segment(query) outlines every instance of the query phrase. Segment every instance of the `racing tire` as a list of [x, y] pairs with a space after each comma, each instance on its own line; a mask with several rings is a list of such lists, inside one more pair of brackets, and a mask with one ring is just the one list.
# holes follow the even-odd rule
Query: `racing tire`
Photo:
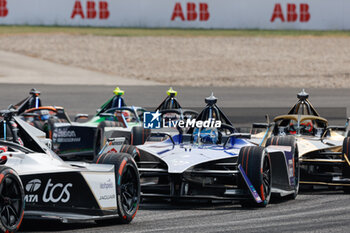
[[126, 153], [110, 153], [108, 154], [104, 154], [100, 156], [96, 163], [99, 164], [115, 164], [115, 177], [117, 198], [118, 214], [120, 218], [120, 223], [127, 224], [131, 222], [135, 216], [138, 210], [140, 201], [140, 189], [141, 191], [139, 173], [135, 162], [131, 155]]
[[0, 166], [0, 210], [1, 208], [0, 217], [0, 232], [16, 232], [19, 228], [22, 222], [24, 214], [24, 208], [25, 204], [24, 197], [25, 197], [23, 185], [20, 178], [16, 172], [12, 169], [5, 166]]
[[119, 122], [111, 121], [101, 121], [97, 127], [97, 129], [94, 138], [94, 157], [96, 157], [99, 153], [105, 144], [107, 139], [105, 136], [105, 127], [123, 127], [123, 124]]
[[144, 127], [140, 126], [134, 126], [131, 131], [130, 142], [131, 145], [140, 145], [144, 144], [148, 137], [150, 133], [150, 129], [145, 129]]
[[141, 155], [139, 150], [136, 146], [132, 145], [123, 145], [120, 151], [120, 153], [125, 153], [130, 154], [135, 161], [135, 162], [139, 162], [141, 158]]
[[[270, 157], [263, 147], [253, 146], [247, 146], [241, 148], [238, 159], [238, 164], [240, 164], [254, 187], [262, 200], [262, 203], [256, 203], [253, 199], [241, 201], [242, 207], [266, 207], [270, 200], [271, 195], [272, 181], [272, 175], [271, 162]], [[238, 181], [238, 187], [246, 190], [247, 186], [244, 181], [242, 177]]]
[[[345, 137], [343, 141], [342, 152], [342, 159], [345, 160], [342, 167], [342, 176], [345, 178], [350, 178], [350, 166], [348, 163], [349, 160], [350, 162], [350, 137]], [[343, 189], [345, 193], [350, 194], [350, 186], [343, 186]]]
[[266, 142], [266, 147], [270, 145], [289, 146], [291, 147], [291, 151], [293, 155], [294, 161], [293, 167], [294, 167], [295, 182], [294, 189], [294, 193], [290, 195], [286, 197], [292, 199], [296, 199], [296, 198], [299, 192], [300, 186], [300, 169], [299, 154], [297, 144], [294, 136], [273, 136], [269, 138], [268, 138]]

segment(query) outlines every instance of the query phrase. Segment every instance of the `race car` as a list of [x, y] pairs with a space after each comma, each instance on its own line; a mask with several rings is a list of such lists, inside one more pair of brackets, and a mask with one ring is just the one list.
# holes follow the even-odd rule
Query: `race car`
[[[176, 129], [187, 125], [189, 129], [185, 133], [182, 129], [175, 135], [162, 132], [152, 131], [144, 145], [134, 146], [124, 144], [114, 150], [120, 156], [128, 154], [135, 158], [139, 169], [141, 181], [141, 197], [146, 198], [163, 198], [175, 201], [186, 199], [233, 200], [237, 200], [244, 206], [257, 206], [264, 207], [269, 203], [272, 193], [292, 198], [296, 198], [299, 188], [299, 169], [296, 144], [293, 136], [279, 137], [280, 145], [272, 145], [264, 147], [250, 141], [250, 135], [239, 133], [232, 125], [228, 124], [229, 120], [216, 104], [217, 99], [212, 95], [204, 100], [207, 105], [196, 119], [178, 120]], [[102, 153], [94, 160], [98, 164], [109, 158], [107, 153]]]
[[42, 106], [39, 96], [40, 92], [34, 89], [31, 89], [30, 96], [20, 102], [12, 107], [23, 120], [45, 132], [47, 137], [52, 139], [53, 151], [61, 157], [65, 159], [85, 159], [92, 160], [94, 152], [94, 144], [96, 147], [96, 141], [101, 141], [95, 138], [99, 136], [96, 131], [103, 132], [105, 127], [110, 127], [110, 126], [122, 128], [127, 124], [129, 130], [133, 137], [134, 141], [130, 141], [131, 144], [140, 143], [139, 138], [143, 136], [138, 134], [137, 128], [133, 129], [134, 126], [141, 126], [144, 109], [140, 107], [131, 106], [127, 106], [123, 98], [124, 92], [118, 87], [113, 91], [115, 95], [104, 103], [93, 118], [85, 122], [75, 122], [79, 119], [88, 119], [88, 114], [77, 114], [72, 122], [62, 107], [50, 106]]
[[308, 99], [309, 95], [304, 90], [297, 95], [298, 99], [297, 103], [290, 110], [287, 115], [281, 115], [274, 118], [273, 123], [257, 123], [253, 124], [253, 128], [264, 128], [263, 132], [257, 133], [251, 137], [258, 141], [265, 136], [270, 138], [263, 142], [270, 145], [280, 145], [279, 137], [289, 135], [293, 135], [296, 139], [299, 157], [301, 177], [300, 178], [300, 184], [304, 184], [310, 186], [318, 185], [337, 186], [343, 186], [345, 191], [349, 193], [350, 183], [350, 164], [347, 156], [350, 146], [350, 142], [349, 137], [344, 138], [349, 130], [349, 126], [348, 122], [343, 126], [328, 126], [328, 121], [319, 115]]
[[[99, 222], [110, 221], [117, 217], [117, 222], [130, 223], [135, 216], [139, 205], [140, 197], [140, 182], [136, 163], [130, 155], [118, 156], [112, 154], [99, 165], [80, 162], [67, 163], [60, 158], [43, 143], [47, 141], [44, 133], [20, 119], [12, 110], [0, 111], [1, 120], [0, 126], [0, 232], [14, 232], [18, 230], [23, 218], [55, 219], [64, 222], [77, 222], [92, 220]], [[21, 138], [20, 143], [17, 138]]]
[[[100, 126], [98, 127], [96, 137], [95, 144], [95, 158], [99, 155], [103, 145], [105, 145], [108, 138], [125, 137], [127, 142], [131, 145], [140, 145], [144, 143], [150, 132], [144, 120], [145, 116], [142, 116], [142, 126], [136, 127], [131, 128], [128, 123], [122, 119], [118, 122], [125, 122], [122, 127], [116, 127], [115, 123], [111, 122], [105, 122], [102, 127]], [[192, 119], [196, 118], [198, 114], [196, 111], [182, 108], [176, 98], [177, 92], [170, 87], [167, 92], [167, 96], [162, 102], [153, 112], [158, 112], [161, 117], [159, 129], [164, 127], [164, 132], [169, 132], [170, 134], [175, 127], [172, 123], [179, 120], [183, 120]], [[137, 137], [137, 135], [141, 135], [141, 137]], [[147, 112], [143, 113], [147, 115]]]
[[[14, 109], [17, 115], [19, 115], [21, 118], [23, 120], [35, 127], [45, 132], [47, 137], [50, 138], [52, 135], [50, 129], [50, 123], [54, 122], [71, 123], [69, 116], [67, 115], [62, 107], [54, 106], [42, 106], [42, 102], [40, 98], [40, 92], [34, 88], [29, 92], [29, 96], [18, 103], [14, 105], [10, 105], [8, 109]], [[82, 118], [84, 117], [87, 118], [87, 115], [77, 115], [77, 117]]]

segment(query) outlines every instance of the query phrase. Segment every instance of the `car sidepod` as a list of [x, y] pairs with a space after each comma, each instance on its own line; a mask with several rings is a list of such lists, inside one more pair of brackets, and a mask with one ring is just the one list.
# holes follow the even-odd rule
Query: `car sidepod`
[[81, 169], [81, 171], [72, 171], [22, 175], [20, 176], [24, 186], [25, 192], [26, 209], [25, 214], [28, 217], [57, 218], [63, 221], [69, 221], [89, 219], [98, 219], [106, 217], [114, 217], [118, 216], [117, 211], [116, 185], [114, 167], [113, 165], [88, 165], [96, 169]]

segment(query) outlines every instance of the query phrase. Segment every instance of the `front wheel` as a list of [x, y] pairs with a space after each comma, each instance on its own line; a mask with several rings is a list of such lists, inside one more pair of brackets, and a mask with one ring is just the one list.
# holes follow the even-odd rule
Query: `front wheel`
[[[271, 195], [272, 179], [272, 173], [271, 162], [270, 158], [268, 154], [263, 147], [253, 146], [247, 146], [241, 148], [238, 159], [238, 162], [242, 167], [248, 178], [259, 195], [262, 200], [262, 203], [256, 203], [253, 199], [242, 201], [241, 204], [244, 207], [266, 207], [270, 200]], [[242, 189], [248, 189], [242, 177], [239, 181], [238, 186]]]
[[123, 153], [111, 153], [107, 154], [102, 154], [96, 163], [101, 164], [115, 164], [116, 184], [116, 190], [117, 198], [118, 212], [120, 219], [122, 223], [130, 223], [135, 216], [139, 207], [140, 199], [140, 181], [137, 166], [133, 158], [129, 154]]
[[2, 166], [0, 169], [0, 232], [16, 232], [19, 228], [21, 224], [23, 218], [24, 212], [24, 191], [22, 183], [19, 177], [16, 172], [12, 169], [8, 167]]

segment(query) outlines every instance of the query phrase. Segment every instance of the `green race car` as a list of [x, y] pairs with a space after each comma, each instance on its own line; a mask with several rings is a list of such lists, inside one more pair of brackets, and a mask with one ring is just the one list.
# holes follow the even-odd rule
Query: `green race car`
[[15, 109], [21, 119], [32, 125], [46, 133], [46, 137], [52, 139], [52, 149], [63, 158], [70, 159], [92, 159], [94, 152], [99, 146], [101, 132], [107, 127], [116, 127], [128, 131], [129, 135], [133, 135], [133, 140], [128, 142], [132, 144], [137, 144], [141, 143], [137, 136], [137, 132], [142, 131], [143, 120], [142, 119], [145, 109], [138, 107], [126, 105], [123, 96], [125, 92], [118, 87], [114, 91], [114, 95], [101, 106], [96, 115], [86, 122], [75, 122], [79, 119], [88, 118], [88, 114], [77, 114], [73, 122], [61, 107], [53, 106], [42, 106], [40, 98], [40, 92], [35, 89], [32, 89], [29, 96], [15, 105], [9, 107]]

